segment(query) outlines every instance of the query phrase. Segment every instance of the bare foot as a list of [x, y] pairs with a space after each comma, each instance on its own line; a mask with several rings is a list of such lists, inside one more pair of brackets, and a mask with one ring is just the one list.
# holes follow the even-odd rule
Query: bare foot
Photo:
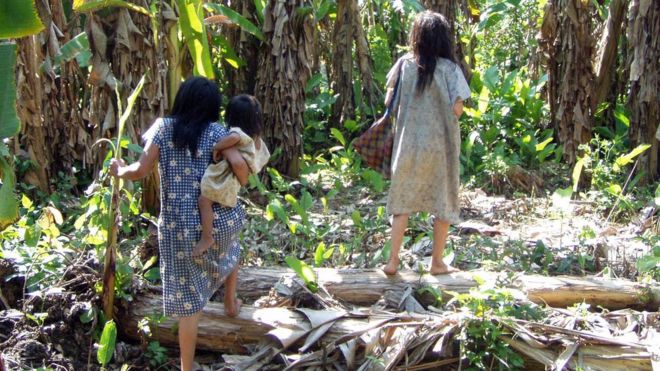
[[203, 254], [213, 245], [214, 241], [212, 236], [205, 236], [203, 234], [200, 240], [196, 245], [192, 252], [192, 256], [195, 257], [201, 256]]
[[395, 258], [391, 258], [388, 262], [383, 268], [383, 272], [387, 275], [395, 275], [397, 272], [400, 261], [399, 259]]
[[444, 263], [438, 264], [432, 264], [432, 265], [430, 269], [430, 273], [433, 275], [438, 275], [449, 274], [453, 273], [460, 272], [460, 269], [454, 267], [443, 262]]
[[235, 317], [239, 314], [241, 306], [242, 306], [242, 300], [237, 298], [232, 298], [229, 302], [225, 299], [224, 307], [225, 309], [225, 314], [229, 317]]

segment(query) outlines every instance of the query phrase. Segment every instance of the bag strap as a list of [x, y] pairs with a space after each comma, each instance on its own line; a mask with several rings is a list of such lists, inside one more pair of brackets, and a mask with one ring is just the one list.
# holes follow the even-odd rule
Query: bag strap
[[392, 97], [388, 105], [384, 114], [384, 116], [388, 116], [389, 117], [394, 108], [394, 104], [396, 100], [398, 92], [400, 82], [401, 74], [401, 66], [399, 66], [399, 68], [397, 72], [397, 78], [394, 89]]

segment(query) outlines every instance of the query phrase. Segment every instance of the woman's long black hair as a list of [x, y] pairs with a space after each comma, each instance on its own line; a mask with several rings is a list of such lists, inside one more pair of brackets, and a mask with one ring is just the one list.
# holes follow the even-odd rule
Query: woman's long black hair
[[449, 24], [445, 17], [441, 14], [429, 11], [425, 11], [418, 14], [415, 19], [412, 30], [410, 40], [411, 47], [418, 67], [418, 78], [416, 86], [417, 93], [421, 94], [424, 90], [431, 82], [433, 78], [437, 62], [440, 57], [454, 61], [453, 54], [452, 41]]
[[231, 127], [238, 127], [249, 136], [253, 138], [261, 135], [263, 127], [262, 118], [262, 112], [261, 105], [255, 97], [246, 94], [242, 94], [231, 98], [227, 106], [225, 114], [225, 123]]
[[221, 104], [221, 94], [216, 84], [208, 79], [201, 77], [192, 77], [183, 82], [176, 95], [171, 113], [168, 117], [174, 120], [173, 125], [173, 136], [172, 141], [177, 148], [189, 148], [192, 157], [196, 156], [200, 137], [210, 123], [218, 121]]

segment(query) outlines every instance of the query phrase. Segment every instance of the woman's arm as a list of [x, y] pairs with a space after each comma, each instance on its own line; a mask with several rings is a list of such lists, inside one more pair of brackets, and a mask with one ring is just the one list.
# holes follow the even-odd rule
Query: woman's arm
[[229, 163], [233, 173], [235, 174], [240, 184], [244, 187], [248, 182], [249, 172], [249, 168], [245, 160], [241, 154], [235, 146], [233, 147], [223, 150], [222, 154], [226, 161]]
[[457, 118], [460, 118], [463, 112], [463, 100], [459, 98], [459, 99], [456, 100], [453, 107], [453, 111]]
[[143, 178], [149, 174], [153, 168], [159, 156], [159, 147], [151, 142], [149, 142], [145, 148], [138, 161], [127, 166], [123, 160], [111, 159], [110, 164], [109, 171], [111, 175], [120, 177], [121, 178], [129, 180], [135, 180]]

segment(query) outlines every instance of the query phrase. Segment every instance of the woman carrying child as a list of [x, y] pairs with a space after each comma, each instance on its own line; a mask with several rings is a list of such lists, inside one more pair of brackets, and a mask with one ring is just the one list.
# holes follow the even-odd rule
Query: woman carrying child
[[[192, 370], [197, 338], [198, 323], [202, 310], [214, 292], [225, 282], [224, 306], [227, 316], [237, 316], [241, 302], [236, 297], [237, 272], [241, 249], [237, 238], [245, 220], [245, 213], [240, 204], [233, 207], [223, 207], [213, 203], [213, 240], [216, 248], [210, 249], [201, 260], [195, 261], [192, 252], [200, 238], [201, 226], [198, 205], [202, 175], [212, 161], [214, 145], [231, 134], [218, 123], [221, 99], [218, 88], [213, 82], [201, 77], [194, 77], [185, 81], [177, 93], [170, 116], [156, 120], [145, 136], [146, 144], [139, 160], [128, 166], [122, 160], [110, 162], [110, 174], [133, 181], [149, 174], [155, 164], [159, 162], [161, 198], [161, 211], [158, 230], [161, 277], [163, 285], [163, 315], [179, 317], [178, 333], [181, 356], [181, 369], [185, 371]], [[243, 156], [233, 147], [224, 150], [222, 154], [241, 184], [247, 183], [249, 170]]]
[[387, 202], [388, 212], [393, 215], [390, 258], [383, 270], [387, 274], [391, 275], [396, 273], [400, 263], [399, 255], [410, 212], [428, 212], [434, 216], [432, 261], [429, 269], [432, 274], [445, 274], [457, 271], [455, 267], [445, 264], [442, 260], [450, 223], [458, 221], [460, 212], [458, 203], [460, 135], [458, 119], [463, 109], [463, 100], [470, 97], [470, 90], [461, 70], [452, 57], [452, 39], [446, 19], [440, 14], [428, 11], [416, 15], [410, 38], [411, 52], [400, 58], [390, 71], [387, 82], [389, 101], [398, 81], [398, 88], [394, 108], [396, 130], [392, 155], [392, 179]]

